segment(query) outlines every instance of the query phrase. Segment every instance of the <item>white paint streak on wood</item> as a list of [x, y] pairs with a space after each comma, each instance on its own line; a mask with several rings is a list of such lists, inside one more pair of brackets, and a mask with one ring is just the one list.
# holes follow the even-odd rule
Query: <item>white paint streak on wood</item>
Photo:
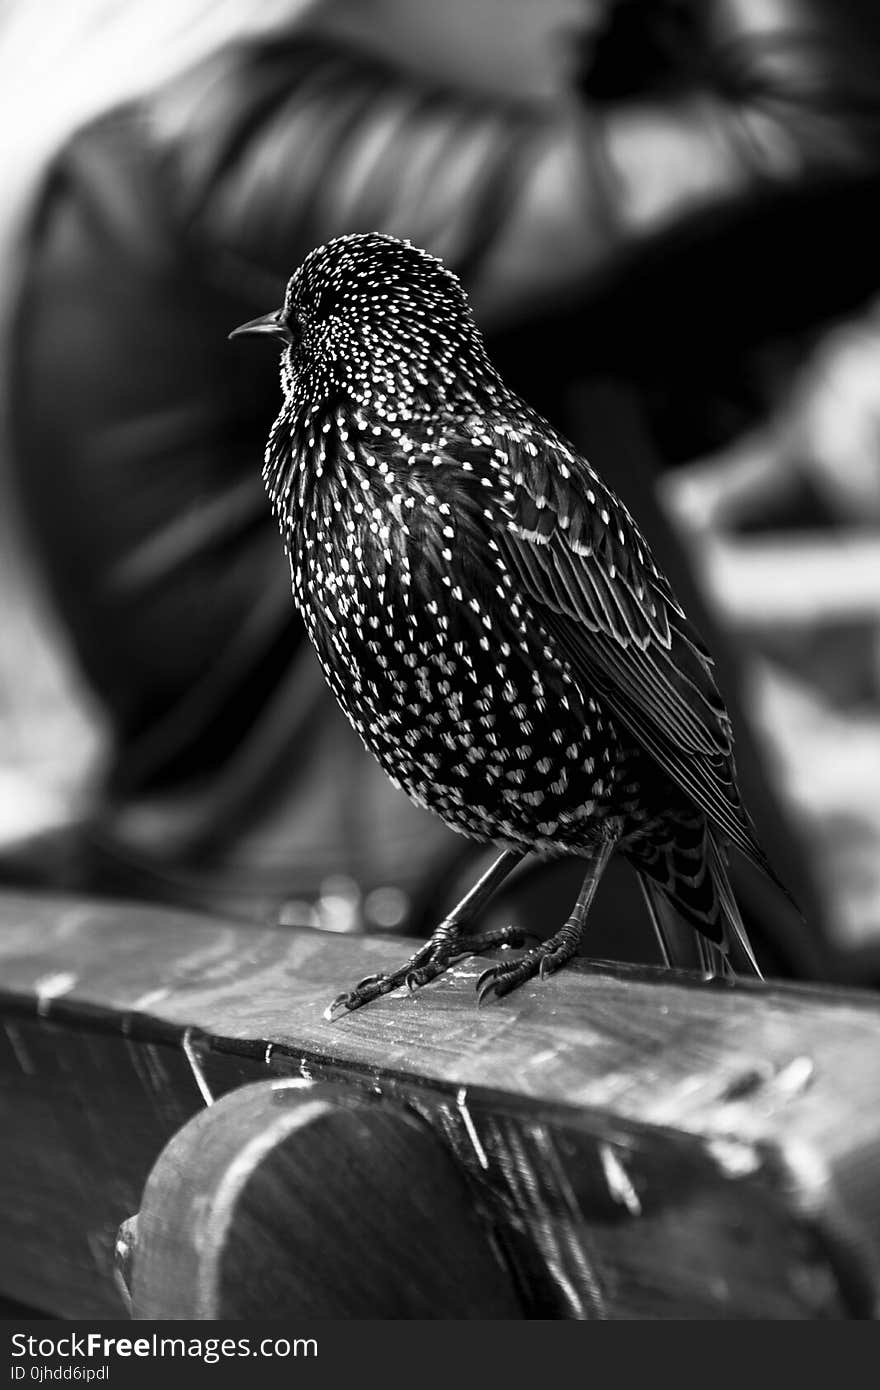
[[182, 1049], [189, 1065], [196, 1084], [206, 1106], [214, 1104], [214, 1098], [206, 1079], [200, 1061], [192, 1044], [192, 1028], [186, 1028], [182, 1037]]
[[456, 1105], [473, 1148], [481, 1167], [486, 1171], [489, 1166], [488, 1159], [467, 1106], [467, 1087], [462, 1087], [457, 1091]]
[[631, 1179], [622, 1162], [609, 1143], [600, 1143], [599, 1148], [599, 1155], [609, 1193], [614, 1201], [624, 1206], [631, 1215], [640, 1216], [642, 1210], [641, 1203]]
[[40, 1017], [45, 1017], [48, 1013], [52, 1001], [69, 993], [77, 983], [77, 976], [71, 971], [58, 971], [40, 977], [34, 983], [33, 988], [37, 998], [37, 1010]]

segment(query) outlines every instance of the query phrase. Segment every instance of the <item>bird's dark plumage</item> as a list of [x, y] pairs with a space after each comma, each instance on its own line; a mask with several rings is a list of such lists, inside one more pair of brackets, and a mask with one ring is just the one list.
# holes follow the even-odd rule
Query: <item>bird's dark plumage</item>
[[335, 1003], [352, 1009], [402, 982], [425, 983], [463, 953], [462, 932], [506, 872], [526, 852], [581, 855], [590, 867], [574, 913], [560, 933], [522, 958], [487, 971], [482, 990], [503, 994], [531, 975], [557, 968], [574, 952], [594, 886], [612, 850], [623, 852], [640, 874], [661, 941], [669, 940], [670, 906], [740, 967], [758, 973], [727, 879], [724, 850], [729, 841], [769, 873], [737, 791], [730, 721], [714, 681], [711, 658], [680, 607], [631, 515], [590, 465], [540, 417], [506, 388], [491, 364], [458, 280], [435, 258], [390, 236], [363, 234], [339, 238], [312, 252], [289, 282], [283, 309], [242, 329], [281, 336], [284, 403], [267, 445], [264, 476], [290, 561], [295, 598], [332, 690], [356, 730], [394, 782], [459, 832], [507, 847], [497, 866], [402, 970], [364, 982]]

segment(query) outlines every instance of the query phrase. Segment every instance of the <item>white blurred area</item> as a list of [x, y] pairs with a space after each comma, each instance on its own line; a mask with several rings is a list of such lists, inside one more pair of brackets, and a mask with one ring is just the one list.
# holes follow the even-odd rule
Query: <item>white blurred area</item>
[[[305, 0], [135, 0], [0, 0], [0, 234], [0, 364], [16, 281], [16, 251], [35, 186], [52, 155], [82, 123], [175, 74], [228, 38], [277, 29], [309, 8]], [[77, 677], [63, 633], [53, 619], [18, 538], [5, 469], [5, 372], [0, 373], [0, 843], [14, 840], [76, 816], [105, 743], [99, 713]]]
[[[880, 303], [859, 318], [841, 324], [820, 342], [769, 427], [723, 455], [698, 462], [665, 478], [663, 501], [695, 553], [708, 594], [717, 611], [750, 654], [749, 690], [759, 729], [784, 795], [806, 828], [832, 909], [840, 947], [859, 950], [880, 943]], [[800, 493], [819, 499], [830, 521], [825, 529], [748, 532], [742, 525], [797, 499]]]

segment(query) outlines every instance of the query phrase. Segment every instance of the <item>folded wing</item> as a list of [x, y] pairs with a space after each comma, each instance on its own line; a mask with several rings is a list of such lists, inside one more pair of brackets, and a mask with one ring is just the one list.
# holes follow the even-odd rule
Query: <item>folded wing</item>
[[736, 787], [731, 722], [714, 679], [711, 657], [654, 562], [646, 542], [629, 513], [582, 459], [553, 439], [534, 436], [526, 443], [507, 441], [508, 473], [502, 526], [495, 535], [500, 554], [569, 663], [573, 674], [586, 693], [596, 693], [633, 737], [707, 817], [758, 866], [774, 877], [756, 840]]

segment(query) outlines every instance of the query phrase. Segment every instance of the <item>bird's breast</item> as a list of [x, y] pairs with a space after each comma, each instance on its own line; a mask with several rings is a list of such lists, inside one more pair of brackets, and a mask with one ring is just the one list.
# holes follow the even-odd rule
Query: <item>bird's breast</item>
[[458, 827], [477, 834], [480, 826], [494, 825], [493, 834], [512, 836], [525, 816], [532, 838], [554, 835], [561, 815], [583, 816], [610, 794], [615, 732], [595, 702], [575, 690], [556, 660], [540, 622], [492, 563], [491, 530], [481, 530], [466, 499], [457, 506], [439, 491], [409, 490], [397, 479], [328, 488], [326, 496], [313, 498], [290, 529], [289, 548], [295, 596], [331, 689], [357, 732], [396, 783]]

